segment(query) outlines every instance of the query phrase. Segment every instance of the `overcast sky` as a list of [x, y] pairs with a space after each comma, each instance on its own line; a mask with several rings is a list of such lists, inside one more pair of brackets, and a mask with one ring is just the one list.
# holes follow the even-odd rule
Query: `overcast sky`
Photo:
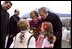
[[[14, 10], [17, 9], [21, 10], [20, 11], [20, 17], [24, 15], [24, 14], [33, 10], [37, 8], [43, 7], [47, 7], [48, 8], [54, 12], [57, 13], [70, 14], [71, 14], [71, 1], [11, 1], [13, 5], [8, 11], [10, 14], [10, 16], [14, 14]], [[1, 1], [1, 3], [2, 5], [4, 1]]]

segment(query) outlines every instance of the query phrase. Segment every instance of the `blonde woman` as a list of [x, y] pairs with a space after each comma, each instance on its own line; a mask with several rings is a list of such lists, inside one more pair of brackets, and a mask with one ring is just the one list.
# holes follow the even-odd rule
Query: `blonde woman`
[[39, 33], [40, 29], [41, 21], [39, 18], [38, 12], [36, 11], [31, 11], [30, 14], [30, 18], [33, 20], [29, 21], [30, 27], [30, 29], [33, 30], [33, 33], [36, 40], [37, 40]]

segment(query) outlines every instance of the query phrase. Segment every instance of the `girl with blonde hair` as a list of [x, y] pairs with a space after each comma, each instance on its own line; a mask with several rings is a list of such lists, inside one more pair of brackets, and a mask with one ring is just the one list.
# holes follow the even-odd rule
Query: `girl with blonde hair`
[[20, 32], [14, 37], [13, 42], [10, 47], [11, 48], [35, 48], [35, 38], [31, 35], [33, 34], [30, 34], [28, 30], [29, 30], [29, 24], [27, 20], [25, 20], [21, 19], [18, 23], [18, 26], [21, 31], [22, 32]]

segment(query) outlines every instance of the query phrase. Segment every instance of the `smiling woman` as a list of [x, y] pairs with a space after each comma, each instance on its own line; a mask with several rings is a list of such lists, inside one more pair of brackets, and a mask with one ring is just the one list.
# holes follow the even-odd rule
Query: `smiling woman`
[[[10, 15], [14, 15], [13, 14], [14, 9], [17, 9], [17, 7], [20, 11], [20, 17], [26, 13], [27, 13], [37, 8], [44, 7], [46, 7], [50, 9], [54, 12], [57, 13], [70, 14], [71, 14], [71, 1], [11, 1], [13, 4], [12, 8], [9, 10]], [[1, 5], [3, 2], [5, 1], [1, 1]]]

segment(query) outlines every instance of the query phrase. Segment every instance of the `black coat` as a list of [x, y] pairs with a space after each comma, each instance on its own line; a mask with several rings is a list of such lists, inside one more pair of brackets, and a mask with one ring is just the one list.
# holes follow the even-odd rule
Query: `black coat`
[[9, 26], [10, 30], [9, 28], [9, 33], [10, 35], [14, 35], [14, 36], [20, 31], [17, 25], [17, 23], [20, 19], [18, 16], [14, 15], [12, 17], [11, 15]]
[[62, 23], [57, 15], [48, 11], [49, 14], [45, 20], [43, 19], [42, 18], [42, 22], [47, 21], [52, 23], [53, 27], [53, 29], [54, 33], [53, 33], [56, 37], [57, 39], [55, 43], [55, 48], [61, 48], [61, 44], [62, 32]]
[[[10, 17], [9, 28], [9, 36], [7, 46], [6, 48], [9, 48], [13, 40], [13, 37], [17, 35], [16, 34], [20, 32], [20, 30], [17, 25], [17, 23], [20, 19], [18, 16], [14, 15]], [[14, 36], [11, 36], [12, 35]]]
[[[3, 47], [4, 49], [6, 35], [7, 35], [9, 30], [8, 29], [9, 24], [8, 26], [9, 20], [9, 13], [1, 7], [1, 33], [0, 31], [1, 35], [2, 39], [1, 38], [2, 42], [0, 42], [1, 45], [3, 45]], [[2, 44], [1, 44], [1, 43], [2, 43]]]

